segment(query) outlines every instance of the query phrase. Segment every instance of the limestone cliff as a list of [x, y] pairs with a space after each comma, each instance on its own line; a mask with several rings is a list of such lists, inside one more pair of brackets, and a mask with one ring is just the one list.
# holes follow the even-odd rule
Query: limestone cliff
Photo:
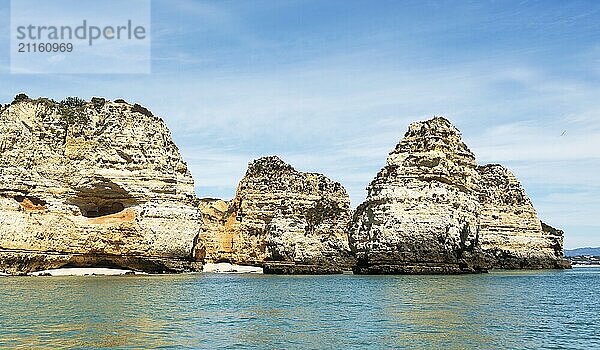
[[[213, 263], [234, 261], [232, 254], [233, 250], [234, 236], [234, 231], [231, 226], [235, 222], [235, 218], [231, 214], [231, 202], [226, 201], [219, 199], [205, 198], [200, 200], [199, 204], [203, 219], [203, 225], [195, 249], [195, 256], [197, 260], [201, 260]], [[228, 224], [227, 220], [231, 221]]]
[[473, 154], [463, 142], [459, 131], [445, 118], [437, 117], [430, 120], [411, 124], [405, 136], [388, 157], [386, 165], [369, 185], [367, 199], [356, 211], [350, 230], [350, 245], [358, 260], [355, 273], [460, 273], [481, 271], [490, 268], [534, 268], [562, 266], [562, 236], [544, 232], [529, 199], [512, 174], [500, 166], [478, 167]]
[[566, 268], [562, 258], [563, 232], [540, 222], [533, 206], [519, 182], [511, 172], [499, 165], [478, 166], [474, 155], [463, 142], [459, 131], [445, 118], [437, 118], [411, 124], [405, 136], [390, 154], [385, 165], [368, 187], [368, 196], [352, 217], [349, 198], [343, 186], [320, 174], [299, 172], [276, 157], [263, 157], [250, 164], [233, 200], [196, 199], [192, 178], [164, 122], [143, 107], [120, 100], [112, 102], [96, 98], [89, 102], [71, 98], [59, 103], [46, 99], [32, 100], [21, 94], [12, 104], [0, 108], [0, 273], [18, 274], [64, 266], [113, 266], [153, 272], [174, 272], [200, 270], [202, 261], [264, 266], [266, 273], [339, 273], [354, 265], [355, 273], [463, 273], [495, 268]]
[[458, 130], [443, 118], [436, 118], [430, 121], [411, 124], [404, 138], [389, 155], [386, 165], [370, 184], [366, 201], [357, 208], [350, 237], [352, 248], [359, 260], [354, 272], [361, 273], [450, 273], [471, 272], [477, 269], [473, 262], [473, 255], [477, 245], [477, 216], [480, 206], [475, 195], [478, 190], [475, 157], [462, 141]]
[[299, 172], [276, 157], [263, 157], [251, 163], [246, 174], [239, 184], [235, 199], [227, 205], [223, 202], [210, 201], [203, 204], [203, 212], [210, 214], [207, 218], [197, 251], [198, 258], [206, 257], [206, 261], [227, 261], [239, 264], [264, 265], [265, 273], [337, 273], [352, 266], [353, 261], [350, 255], [346, 230], [351, 214], [349, 197], [341, 185], [319, 174]]
[[480, 201], [482, 205], [479, 226], [480, 244], [483, 255], [483, 265], [492, 268], [554, 268], [562, 266], [563, 246], [563, 233], [544, 224], [539, 220], [533, 205], [516, 177], [507, 169], [500, 165], [495, 164], [477, 167], [481, 178], [481, 184]]
[[22, 96], [0, 111], [0, 258], [0, 272], [19, 274], [36, 270], [66, 266], [117, 266], [152, 272], [198, 270], [201, 264], [191, 261], [193, 244], [201, 225], [201, 214], [197, 207], [192, 178], [164, 122], [139, 105], [131, 105], [121, 100], [114, 102], [97, 99], [87, 102], [76, 99], [68, 99], [60, 103], [45, 99], [32, 100]]

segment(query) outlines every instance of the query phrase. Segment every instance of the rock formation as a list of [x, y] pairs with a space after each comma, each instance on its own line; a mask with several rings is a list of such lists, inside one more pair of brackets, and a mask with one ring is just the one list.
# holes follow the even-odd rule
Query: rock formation
[[356, 273], [455, 273], [476, 271], [473, 260], [477, 242], [477, 215], [480, 206], [475, 195], [478, 189], [475, 157], [461, 140], [459, 132], [445, 119], [438, 118], [422, 123], [413, 123], [403, 139], [390, 154], [386, 165], [369, 185], [367, 200], [359, 206], [354, 218], [354, 224], [351, 234], [351, 243], [358, 260]]
[[195, 255], [196, 259], [212, 263], [227, 262], [232, 262], [236, 260], [233, 254], [233, 250], [234, 236], [235, 232], [232, 227], [235, 222], [235, 216], [231, 216], [231, 202], [225, 201], [220, 199], [206, 198], [202, 198], [199, 205], [203, 219], [203, 225], [195, 249]]
[[350, 235], [350, 245], [357, 258], [356, 273], [463, 273], [480, 271], [490, 268], [529, 268], [562, 267], [562, 234], [544, 232], [530, 201], [514, 176], [504, 168], [494, 165], [478, 167], [473, 154], [462, 141], [460, 133], [448, 120], [438, 117], [430, 120], [411, 124], [404, 138], [389, 155], [386, 165], [369, 185], [366, 201], [358, 207], [353, 219]]
[[516, 177], [507, 169], [500, 165], [494, 164], [477, 167], [477, 171], [480, 175], [481, 187], [480, 197], [481, 209], [479, 224], [479, 240], [483, 256], [483, 265], [492, 268], [516, 269], [521, 268], [555, 268], [561, 266], [563, 253], [563, 232], [542, 223], [538, 218], [533, 205]]
[[89, 102], [71, 98], [59, 103], [45, 99], [31, 100], [21, 95], [10, 105], [0, 109], [0, 242], [0, 272], [16, 274], [64, 266], [115, 266], [151, 272], [199, 270], [202, 264], [192, 261], [193, 244], [201, 226], [201, 215], [194, 192], [193, 180], [164, 122], [139, 105], [131, 105], [121, 100], [111, 102], [96, 98]]
[[224, 261], [245, 265], [263, 265], [266, 273], [339, 273], [351, 267], [353, 262], [348, 245], [346, 228], [351, 216], [349, 196], [341, 185], [319, 174], [299, 172], [276, 157], [265, 157], [252, 162], [238, 187], [235, 199], [228, 203], [212, 200], [203, 202], [202, 210], [205, 215], [205, 226], [199, 240], [201, 242], [196, 250], [198, 258], [205, 258], [207, 262], [217, 262]]
[[45, 99], [32, 100], [20, 94], [12, 104], [0, 108], [0, 273], [16, 274], [61, 267], [118, 267], [153, 272], [198, 271], [204, 261], [263, 266], [266, 273], [339, 273], [353, 266], [356, 273], [469, 273], [494, 268], [556, 268], [569, 267], [563, 260], [563, 232], [540, 222], [530, 200], [514, 175], [501, 165], [478, 166], [474, 155], [462, 141], [460, 133], [448, 120], [440, 117], [411, 124], [404, 138], [389, 155], [386, 165], [369, 185], [367, 198], [352, 215], [349, 198], [343, 186], [320, 174], [299, 172], [276, 157], [263, 157], [251, 163], [233, 200], [196, 199], [192, 178], [163, 121], [141, 106], [95, 98], [90, 103], [72, 97], [60, 103]]

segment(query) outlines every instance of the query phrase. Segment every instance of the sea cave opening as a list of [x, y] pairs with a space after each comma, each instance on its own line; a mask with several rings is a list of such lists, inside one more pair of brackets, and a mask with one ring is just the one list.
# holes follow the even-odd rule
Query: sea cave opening
[[96, 178], [82, 182], [78, 188], [75, 196], [71, 199], [70, 203], [78, 207], [82, 216], [89, 218], [98, 218], [119, 213], [128, 208], [139, 204], [139, 202], [126, 190], [117, 184], [107, 179], [101, 178]]
[[83, 216], [90, 218], [95, 218], [115, 214], [122, 212], [125, 208], [124, 204], [117, 202], [113, 202], [115, 203], [104, 205], [91, 205], [86, 208], [80, 208]]

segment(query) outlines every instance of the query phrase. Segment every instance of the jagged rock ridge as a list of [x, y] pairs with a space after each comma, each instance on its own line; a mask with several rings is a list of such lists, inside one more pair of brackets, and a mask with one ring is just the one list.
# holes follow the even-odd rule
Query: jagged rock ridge
[[264, 265], [266, 273], [337, 273], [352, 266], [353, 260], [350, 256], [346, 228], [351, 216], [349, 197], [341, 184], [332, 181], [320, 174], [299, 172], [278, 158], [273, 156], [260, 158], [251, 163], [244, 177], [239, 184], [235, 199], [229, 203], [214, 200], [206, 201], [202, 204], [202, 210], [207, 218], [197, 251], [198, 257], [211, 261], [227, 261], [239, 264]]
[[0, 272], [16, 274], [64, 266], [116, 266], [152, 272], [198, 270], [202, 264], [192, 261], [193, 242], [201, 228], [201, 214], [197, 207], [192, 178], [164, 122], [139, 105], [95, 99], [91, 103], [71, 98], [59, 103], [46, 99], [32, 100], [22, 96], [0, 111], [0, 255]]
[[563, 267], [561, 234], [545, 232], [530, 201], [514, 176], [506, 169], [497, 165], [478, 167], [473, 154], [462, 141], [460, 133], [446, 118], [437, 117], [430, 120], [411, 124], [405, 136], [388, 157], [386, 165], [369, 185], [367, 199], [356, 210], [350, 232], [350, 245], [358, 260], [355, 273], [455, 273], [476, 272], [491, 268], [536, 268]]
[[14, 274], [64, 266], [117, 266], [152, 272], [199, 270], [202, 261], [227, 261], [240, 264], [264, 265], [265, 271], [275, 273], [338, 273], [354, 264], [349, 248], [358, 260], [354, 270], [358, 273], [453, 273], [476, 272], [491, 268], [545, 268], [566, 267], [562, 258], [563, 232], [540, 222], [530, 200], [514, 175], [500, 165], [477, 166], [474, 155], [462, 141], [460, 133], [448, 120], [441, 118], [411, 124], [404, 138], [390, 154], [386, 164], [369, 186], [367, 200], [359, 206], [352, 220], [348, 195], [341, 185], [319, 174], [299, 172], [276, 157], [264, 157], [251, 163], [233, 201], [195, 199], [193, 180], [163, 121], [142, 106], [96, 98], [89, 102], [71, 98], [59, 103], [46, 99], [31, 100], [19, 95], [12, 104], [0, 108], [0, 272]]

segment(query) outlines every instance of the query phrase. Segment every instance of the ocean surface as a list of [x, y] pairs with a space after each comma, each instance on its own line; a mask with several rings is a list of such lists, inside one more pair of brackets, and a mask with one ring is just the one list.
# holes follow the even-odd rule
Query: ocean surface
[[208, 274], [153, 276], [79, 277], [0, 277], [0, 347], [15, 349], [54, 348], [178, 348], [229, 349], [375, 349], [398, 348], [452, 349], [493, 348], [530, 349], [600, 349], [600, 268], [578, 268], [567, 271], [492, 272], [488, 274], [459, 276], [284, 276]]

